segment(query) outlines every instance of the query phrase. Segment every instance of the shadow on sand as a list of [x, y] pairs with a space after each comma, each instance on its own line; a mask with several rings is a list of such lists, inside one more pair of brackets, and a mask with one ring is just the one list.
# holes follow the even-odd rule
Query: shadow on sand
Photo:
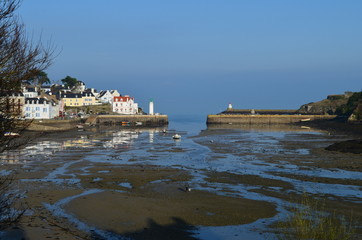
[[[152, 219], [148, 219], [148, 226], [140, 231], [122, 233], [120, 236], [125, 239], [144, 240], [170, 240], [168, 239], [177, 240], [194, 240], [198, 239], [194, 237], [192, 231], [197, 229], [180, 218], [172, 217], [173, 223], [166, 225], [161, 225], [157, 223]], [[96, 240], [103, 240], [104, 238], [95, 234], [93, 234], [91, 239]], [[117, 232], [113, 234], [118, 235]]]

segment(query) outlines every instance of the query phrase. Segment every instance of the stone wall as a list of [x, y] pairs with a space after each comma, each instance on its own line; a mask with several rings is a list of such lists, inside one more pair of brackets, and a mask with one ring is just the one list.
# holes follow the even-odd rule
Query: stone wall
[[336, 117], [335, 115], [207, 115], [207, 124], [240, 124], [244, 125], [253, 124], [287, 124], [300, 122], [304, 120], [319, 120], [332, 119]]
[[99, 115], [94, 121], [98, 124], [118, 125], [123, 124], [135, 125], [140, 124], [142, 124], [138, 126], [160, 126], [167, 125], [168, 123], [168, 116], [166, 115]]
[[77, 125], [81, 123], [81, 119], [63, 120], [45, 119], [43, 120], [33, 120], [29, 127], [28, 126], [27, 130], [34, 131], [63, 131], [70, 130], [76, 128]]

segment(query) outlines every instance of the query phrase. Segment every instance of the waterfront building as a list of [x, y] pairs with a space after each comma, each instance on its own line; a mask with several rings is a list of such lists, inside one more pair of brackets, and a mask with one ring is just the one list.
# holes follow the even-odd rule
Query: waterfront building
[[114, 95], [113, 97], [112, 93], [108, 90], [103, 90], [105, 91], [100, 91], [98, 98], [99, 101], [103, 103], [112, 103]]
[[115, 97], [113, 99], [112, 107], [112, 111], [116, 113], [122, 114], [126, 114], [128, 115], [133, 114], [137, 114], [138, 112], [138, 104], [134, 102], [134, 98], [131, 97], [127, 95], [123, 96]]
[[86, 105], [96, 105], [97, 103], [96, 99], [93, 93], [91, 92], [83, 92], [82, 95], [83, 103], [84, 107]]
[[60, 96], [60, 100], [61, 98], [64, 102], [64, 105], [67, 106], [83, 106], [83, 101], [82, 94], [78, 93], [61, 93]]
[[64, 105], [67, 106], [75, 107], [92, 105], [96, 105], [98, 103], [97, 102], [93, 93], [89, 92], [84, 92], [82, 93], [61, 93], [60, 95], [60, 99], [61, 99], [64, 101]]
[[23, 110], [23, 113], [26, 119], [51, 119], [59, 116], [60, 106], [56, 101], [50, 100], [46, 98], [26, 98]]

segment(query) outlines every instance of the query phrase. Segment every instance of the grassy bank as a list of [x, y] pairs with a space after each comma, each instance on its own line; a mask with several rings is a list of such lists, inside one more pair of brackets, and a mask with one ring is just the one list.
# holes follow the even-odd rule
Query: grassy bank
[[286, 220], [278, 223], [279, 234], [278, 235], [278, 239], [283, 240], [300, 240], [304, 239], [327, 240], [347, 240], [358, 239], [356, 235], [356, 229], [353, 224], [352, 215], [347, 220], [345, 217], [329, 211], [325, 207], [324, 202], [304, 194], [300, 202], [293, 205], [290, 210], [290, 214]]
[[83, 112], [87, 114], [96, 114], [100, 113], [104, 114], [108, 114], [112, 113], [112, 109], [111, 104], [104, 104], [100, 105], [93, 105], [85, 106], [73, 107], [67, 106], [65, 107], [65, 111], [69, 113], [76, 113]]

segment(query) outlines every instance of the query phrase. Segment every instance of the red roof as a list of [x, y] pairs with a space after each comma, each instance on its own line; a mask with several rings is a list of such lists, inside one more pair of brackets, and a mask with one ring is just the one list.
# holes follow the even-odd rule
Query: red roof
[[128, 96], [120, 96], [118, 97], [114, 97], [114, 102], [126, 102], [130, 100], [130, 99], [134, 100], [135, 99]]

